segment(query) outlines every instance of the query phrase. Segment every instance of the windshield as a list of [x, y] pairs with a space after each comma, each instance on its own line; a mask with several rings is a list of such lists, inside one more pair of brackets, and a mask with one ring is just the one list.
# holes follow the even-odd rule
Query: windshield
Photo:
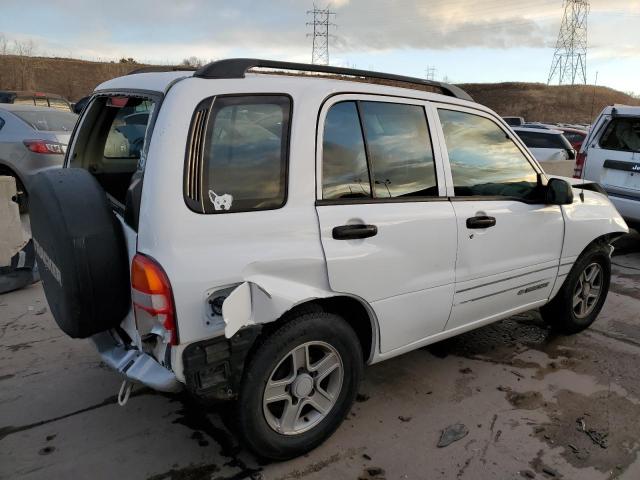
[[66, 131], [71, 132], [75, 125], [78, 115], [73, 113], [53, 110], [28, 110], [23, 111], [13, 111], [12, 113], [27, 123], [33, 128], [40, 131]]

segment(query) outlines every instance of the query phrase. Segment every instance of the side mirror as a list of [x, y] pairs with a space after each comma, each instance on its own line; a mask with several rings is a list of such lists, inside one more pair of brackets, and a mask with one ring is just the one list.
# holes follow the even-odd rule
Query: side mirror
[[576, 154], [576, 150], [574, 149], [568, 149], [567, 151], [568, 155], [568, 159], [571, 160], [575, 160], [577, 155]]
[[565, 205], [572, 204], [574, 200], [574, 195], [572, 186], [567, 181], [557, 178], [551, 178], [546, 185], [545, 196], [545, 203], [549, 205]]

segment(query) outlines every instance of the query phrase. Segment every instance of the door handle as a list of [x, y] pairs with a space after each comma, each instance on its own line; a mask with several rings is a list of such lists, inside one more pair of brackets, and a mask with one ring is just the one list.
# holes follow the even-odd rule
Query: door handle
[[347, 225], [337, 226], [333, 228], [332, 233], [333, 238], [338, 240], [363, 239], [377, 235], [377, 226], [373, 225], [359, 224], [351, 224]]
[[496, 221], [495, 217], [485, 216], [477, 216], [466, 219], [466, 225], [468, 229], [480, 229], [492, 227], [496, 225]]

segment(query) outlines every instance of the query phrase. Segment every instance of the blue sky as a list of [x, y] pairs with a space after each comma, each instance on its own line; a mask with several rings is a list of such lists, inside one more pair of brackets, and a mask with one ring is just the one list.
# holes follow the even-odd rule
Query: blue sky
[[[2, 0], [0, 32], [9, 42], [33, 40], [36, 54], [74, 57], [93, 60], [116, 60], [123, 56], [154, 63], [175, 63], [192, 55], [207, 60], [238, 56], [247, 56], [309, 62], [311, 58], [311, 39], [307, 37], [307, 10], [313, 6], [310, 0], [235, 1], [192, 0]], [[546, 82], [562, 13], [562, 0], [333, 0], [330, 7], [337, 13], [330, 51], [332, 64], [424, 77], [427, 66], [435, 67], [437, 80], [445, 77], [454, 82], [484, 82], [517, 81]], [[590, 0], [588, 78], [592, 84], [598, 71], [598, 84], [640, 93], [640, 39], [637, 26], [640, 22], [640, 0]], [[318, 0], [317, 6], [327, 5]]]

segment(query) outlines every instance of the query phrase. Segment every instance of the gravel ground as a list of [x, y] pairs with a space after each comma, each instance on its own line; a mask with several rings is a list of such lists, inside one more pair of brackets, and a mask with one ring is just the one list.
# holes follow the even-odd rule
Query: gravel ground
[[[340, 429], [323, 445], [306, 456], [288, 462], [264, 464], [242, 449], [225, 425], [224, 410], [200, 408], [183, 395], [166, 396], [138, 387], [124, 409], [115, 402], [121, 379], [102, 364], [89, 342], [69, 340], [54, 324], [39, 284], [0, 297], [0, 479], [90, 478], [95, 479], [326, 479], [481, 479], [558, 478], [582, 480], [617, 478], [631, 480], [640, 479], [640, 373], [640, 237], [624, 238], [615, 257], [612, 288], [600, 318], [589, 331], [571, 337], [555, 336], [542, 324], [536, 312], [527, 313], [368, 368], [356, 404]], [[443, 449], [437, 447], [443, 429], [461, 423], [468, 434]]]

